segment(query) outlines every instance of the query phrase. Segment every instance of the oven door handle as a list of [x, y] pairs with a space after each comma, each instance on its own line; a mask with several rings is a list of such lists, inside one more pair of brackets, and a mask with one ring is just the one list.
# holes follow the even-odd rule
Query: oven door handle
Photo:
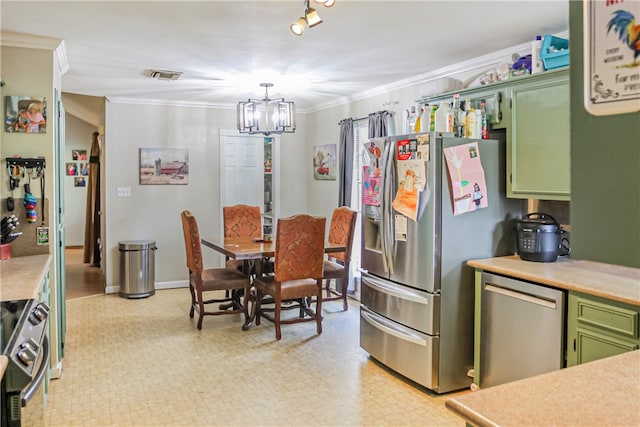
[[34, 378], [28, 387], [22, 392], [21, 397], [21, 406], [26, 407], [29, 402], [33, 397], [45, 378], [45, 375], [48, 369], [49, 354], [50, 354], [48, 337], [45, 334], [42, 344], [43, 358], [38, 371]]

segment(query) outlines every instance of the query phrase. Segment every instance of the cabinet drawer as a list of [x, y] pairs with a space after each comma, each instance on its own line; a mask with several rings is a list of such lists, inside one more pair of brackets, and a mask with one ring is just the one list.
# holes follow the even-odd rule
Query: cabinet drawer
[[[589, 330], [578, 328], [576, 335], [575, 346], [575, 351], [580, 364], [589, 362], [631, 351], [637, 350], [639, 346], [634, 343], [602, 334]], [[572, 364], [567, 365], [572, 367]]]
[[639, 335], [638, 328], [639, 323], [638, 318], [638, 312], [611, 304], [607, 304], [578, 296], [576, 297], [577, 309], [577, 319], [580, 324], [593, 326], [624, 336], [634, 338], [638, 338]]

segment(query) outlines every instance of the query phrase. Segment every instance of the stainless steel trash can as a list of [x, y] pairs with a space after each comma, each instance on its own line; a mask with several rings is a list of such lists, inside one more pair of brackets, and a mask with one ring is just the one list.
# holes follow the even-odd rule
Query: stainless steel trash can
[[120, 262], [120, 287], [119, 296], [127, 298], [142, 298], [154, 295], [155, 291], [154, 285], [155, 277], [155, 256], [154, 252], [157, 248], [155, 242], [151, 240], [137, 240], [135, 241], [125, 241], [119, 242]]

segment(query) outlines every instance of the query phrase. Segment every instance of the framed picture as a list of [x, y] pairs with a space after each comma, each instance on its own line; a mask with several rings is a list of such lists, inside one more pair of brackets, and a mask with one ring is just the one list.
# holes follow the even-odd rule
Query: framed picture
[[74, 178], [74, 186], [77, 187], [86, 187], [86, 177], [82, 176], [78, 176]]
[[336, 152], [336, 144], [329, 144], [325, 145], [313, 146], [313, 174], [315, 180], [336, 180], [337, 171]]
[[88, 176], [89, 174], [89, 169], [90, 167], [89, 163], [80, 163], [79, 174], [79, 175], [84, 176]]
[[87, 151], [85, 150], [72, 150], [72, 159], [75, 161], [86, 161], [87, 159]]
[[46, 133], [47, 115], [47, 105], [46, 98], [38, 98], [27, 96], [5, 96], [5, 131], [13, 133]]
[[68, 162], [70, 163], [66, 163], [66, 175], [69, 176], [76, 176], [80, 173], [78, 173], [78, 168], [77, 163], [73, 162]]
[[188, 184], [189, 172], [188, 149], [140, 148], [140, 185], [184, 185]]

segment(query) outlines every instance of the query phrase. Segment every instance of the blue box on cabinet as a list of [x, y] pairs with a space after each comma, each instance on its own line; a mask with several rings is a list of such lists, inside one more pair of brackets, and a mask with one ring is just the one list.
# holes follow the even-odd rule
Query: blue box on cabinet
[[563, 67], [569, 65], [569, 40], [549, 35], [545, 35], [542, 44], [540, 54], [545, 69], [548, 70]]

